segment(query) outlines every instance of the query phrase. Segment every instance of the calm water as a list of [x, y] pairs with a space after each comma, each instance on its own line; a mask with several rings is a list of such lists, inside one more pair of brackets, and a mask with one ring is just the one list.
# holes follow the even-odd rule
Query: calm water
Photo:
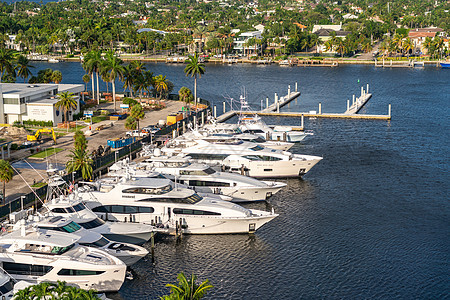
[[[293, 88], [297, 80], [302, 96], [282, 111], [301, 111], [318, 110], [318, 102], [322, 102], [323, 112], [344, 112], [347, 99], [360, 91], [360, 85], [369, 83], [373, 97], [364, 109], [365, 113], [386, 114], [388, 104], [392, 103], [393, 121], [315, 119], [306, 121], [307, 128], [314, 130], [315, 135], [291, 150], [297, 153], [321, 155], [325, 158], [303, 178], [287, 180], [289, 187], [274, 196], [269, 202], [247, 205], [259, 209], [274, 209], [280, 216], [252, 235], [185, 236], [180, 242], [170, 237], [157, 242], [155, 263], [145, 259], [134, 265], [135, 279], [125, 283], [117, 298], [130, 299], [155, 299], [169, 292], [165, 284], [175, 282], [177, 272], [194, 273], [202, 280], [209, 279], [214, 286], [208, 299], [297, 299], [336, 298], [359, 299], [366, 298], [441, 299], [450, 297], [450, 213], [449, 192], [450, 72], [432, 67], [419, 70], [407, 69], [376, 69], [371, 66], [347, 66], [336, 68], [283, 68], [275, 66], [221, 66], [207, 65], [207, 72], [199, 81], [199, 96], [216, 103], [221, 113], [223, 96], [238, 98], [244, 86], [250, 102], [257, 108], [265, 97], [273, 98], [274, 93], [286, 95], [288, 83]], [[182, 86], [192, 87], [192, 79], [184, 77], [183, 66], [152, 64], [148, 67], [156, 74], [164, 74], [175, 83], [177, 89]], [[39, 63], [37, 69], [49, 66], [63, 71], [63, 83], [82, 83], [83, 70], [75, 63], [51, 64]], [[300, 124], [300, 119], [266, 118], [269, 124]]]

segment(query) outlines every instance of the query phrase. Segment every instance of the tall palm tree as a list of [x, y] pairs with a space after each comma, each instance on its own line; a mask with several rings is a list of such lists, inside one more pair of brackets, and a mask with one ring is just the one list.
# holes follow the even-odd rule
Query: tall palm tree
[[4, 74], [9, 73], [7, 74], [12, 74], [15, 72], [14, 63], [15, 55], [15, 51], [11, 50], [12, 49], [2, 48], [0, 46], [0, 83], [2, 79]]
[[0, 162], [0, 181], [3, 182], [3, 204], [6, 198], [6, 183], [7, 183], [12, 179], [14, 172], [9, 162], [5, 160], [1, 159]]
[[53, 71], [51, 79], [51, 80], [57, 84], [59, 84], [62, 80], [62, 75], [61, 71], [57, 70]]
[[124, 86], [123, 84], [124, 92], [127, 88], [130, 92], [131, 97], [133, 97], [133, 88], [135, 81], [135, 70], [132, 65], [133, 64], [129, 64], [125, 66], [124, 65], [124, 70], [123, 74], [124, 80]]
[[93, 74], [94, 74], [95, 72], [96, 76], [97, 94], [96, 95], [98, 105], [100, 101], [99, 82], [99, 73], [102, 65], [103, 59], [100, 51], [96, 51], [94, 50], [89, 52], [88, 53], [84, 60], [84, 66], [87, 71]]
[[117, 77], [121, 82], [123, 79], [124, 71], [124, 67], [122, 66], [123, 62], [120, 58], [117, 57], [113, 51], [108, 51], [106, 55], [105, 67], [109, 74], [109, 79], [112, 85], [113, 96], [114, 106], [114, 111], [116, 111], [116, 100], [115, 81]]
[[201, 78], [202, 73], [203, 75], [205, 71], [205, 65], [199, 62], [198, 58], [199, 58], [197, 51], [193, 56], [189, 55], [188, 59], [188, 63], [184, 70], [184, 71], [187, 77], [188, 76], [194, 77], [194, 104], [196, 108], [197, 106], [197, 77]]
[[203, 282], [199, 285], [197, 285], [196, 280], [196, 276], [192, 275], [188, 280], [182, 272], [177, 275], [178, 285], [168, 284], [165, 286], [171, 288], [171, 295], [162, 297], [162, 299], [166, 300], [173, 299], [196, 300], [203, 298], [206, 294], [208, 290], [214, 287], [208, 283], [210, 282], [207, 280]]
[[143, 109], [141, 105], [139, 103], [132, 106], [130, 116], [135, 119], [137, 123], [137, 128], [139, 132], [140, 125], [139, 127], [139, 121], [145, 117], [145, 114]]
[[125, 125], [124, 123], [125, 128], [132, 130], [135, 130], [137, 127], [137, 121], [134, 117], [130, 116], [129, 115], [125, 121]]
[[[61, 109], [65, 112], [64, 113], [65, 122], [68, 122], [68, 111], [72, 109], [76, 109], [77, 107], [77, 102], [74, 98], [74, 96], [72, 92], [67, 91], [65, 92], [60, 93], [56, 96], [60, 99], [59, 100], [55, 105], [56, 108]], [[69, 128], [69, 127], [67, 123], [67, 132]]]
[[73, 149], [72, 151], [71, 149], [71, 153], [69, 156], [70, 160], [66, 162], [66, 169], [68, 173], [77, 172], [75, 171], [81, 170], [83, 179], [88, 180], [86, 179], [91, 179], [93, 171], [92, 165], [93, 161], [88, 155], [87, 151], [80, 149]]
[[17, 63], [16, 67], [17, 73], [18, 76], [23, 78], [25, 83], [27, 78], [32, 75], [30, 68], [34, 68], [34, 66], [32, 66], [29, 64], [29, 60], [23, 55], [19, 55], [17, 58]]

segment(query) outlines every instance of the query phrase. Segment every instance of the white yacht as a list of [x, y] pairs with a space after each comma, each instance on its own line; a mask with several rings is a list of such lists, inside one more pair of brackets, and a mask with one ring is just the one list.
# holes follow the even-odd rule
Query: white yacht
[[240, 141], [232, 143], [214, 144], [199, 141], [199, 143], [195, 146], [184, 148], [174, 148], [164, 147], [160, 150], [168, 154], [176, 154], [189, 157], [193, 161], [221, 167], [225, 170], [256, 178], [282, 178], [303, 176], [316, 164], [322, 159], [322, 157], [307, 155], [294, 154], [287, 152], [268, 148], [252, 143]]
[[13, 278], [6, 274], [2, 271], [1, 273], [0, 271], [0, 299], [4, 300], [8, 300], [13, 299], [15, 286]]
[[148, 254], [148, 252], [145, 248], [135, 245], [111, 241], [101, 235], [101, 234], [85, 229], [75, 222], [69, 219], [64, 218], [60, 216], [46, 218], [41, 220], [38, 216], [32, 216], [33, 220], [32, 226], [41, 230], [48, 230], [71, 233], [79, 237], [78, 243], [81, 245], [100, 249], [120, 259], [128, 266], [132, 265]]
[[79, 194], [88, 206], [103, 219], [124, 222], [129, 221], [152, 224], [156, 224], [170, 229], [181, 228], [183, 233], [192, 234], [210, 234], [243, 233], [254, 232], [263, 225], [279, 215], [272, 212], [248, 209], [232, 203], [214, 198], [198, 196], [195, 191], [177, 186], [174, 188], [170, 179], [154, 178], [122, 178], [119, 183], [111, 184], [101, 183], [97, 190]]
[[[119, 242], [139, 245], [144, 243], [149, 240], [154, 229], [151, 225], [143, 224], [128, 223], [106, 222], [98, 217], [98, 216], [82, 203], [81, 199], [77, 196], [79, 191], [76, 191], [67, 197], [54, 198], [51, 202], [46, 203], [46, 207], [51, 213], [51, 215], [69, 218], [86, 229], [98, 233], [111, 240]], [[85, 189], [81, 189], [83, 192]]]
[[124, 282], [126, 271], [126, 265], [119, 259], [101, 250], [76, 244], [79, 238], [71, 234], [60, 232], [35, 230], [23, 226], [18, 230], [0, 236], [0, 267], [16, 280], [23, 280], [35, 283], [46, 281], [55, 282], [59, 280], [75, 285], [83, 289], [94, 289], [98, 291], [118, 291]]
[[194, 189], [196, 192], [207, 193], [222, 194], [231, 197], [233, 202], [263, 201], [269, 198], [287, 185], [285, 183], [272, 181], [260, 181], [256, 179], [238, 174], [225, 172], [220, 172], [216, 171], [206, 164], [191, 163], [186, 159], [174, 157], [155, 157], [147, 159], [139, 164], [147, 166], [148, 169], [165, 174], [170, 179]]

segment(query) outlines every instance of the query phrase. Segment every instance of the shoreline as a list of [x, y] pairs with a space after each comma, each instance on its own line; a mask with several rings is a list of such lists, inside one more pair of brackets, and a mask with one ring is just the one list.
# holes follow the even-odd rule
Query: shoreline
[[[288, 66], [311, 67], [338, 67], [340, 64], [345, 65], [373, 65], [379, 67], [383, 67], [383, 60], [373, 60], [332, 58], [314, 59], [299, 57], [299, 62], [303, 62], [298, 65], [280, 65], [278, 61], [273, 61], [263, 58], [258, 60], [244, 59], [235, 59], [231, 62], [216, 58], [211, 58], [204, 62], [206, 64], [221, 64], [225, 65], [240, 64], [272, 65], [278, 65], [284, 67]], [[184, 61], [175, 62], [167, 60], [169, 56], [161, 57], [125, 57], [121, 56], [120, 58], [125, 62], [130, 62], [136, 60], [143, 62], [152, 63], [179, 64], [185, 64]], [[393, 66], [398, 67], [412, 67], [409, 63], [415, 59], [405, 60], [399, 60], [395, 58], [384, 60], [384, 67], [389, 67]], [[52, 58], [56, 59], [60, 62], [80, 62], [80, 57], [74, 57], [70, 58], [54, 56], [43, 56], [47, 59], [37, 60], [30, 59], [30, 61], [37, 62], [41, 61], [48, 63], [48, 58]], [[438, 68], [440, 61], [424, 60], [418, 60], [426, 65], [436, 65]], [[58, 62], [53, 62], [57, 64]]]

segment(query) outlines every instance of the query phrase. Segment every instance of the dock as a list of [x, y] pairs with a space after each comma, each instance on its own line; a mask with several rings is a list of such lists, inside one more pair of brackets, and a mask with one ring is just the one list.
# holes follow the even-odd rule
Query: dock
[[389, 120], [391, 120], [391, 104], [388, 105], [388, 113], [385, 115], [359, 114], [359, 112], [372, 96], [369, 92], [369, 87], [368, 83], [366, 91], [362, 86], [360, 98], [353, 95], [352, 105], [350, 105], [350, 100], [347, 100], [347, 110], [343, 113], [322, 113], [322, 103], [319, 103], [319, 107], [318, 111], [300, 112], [280, 112], [280, 108], [286, 105], [300, 96], [300, 92], [297, 91], [297, 83], [296, 83], [294, 92], [291, 92], [289, 86], [287, 95], [279, 99], [276, 93], [274, 101], [270, 106], [268, 103], [268, 98], [266, 98], [266, 108], [259, 111], [247, 111], [231, 110], [227, 112], [225, 110], [225, 101], [223, 104], [223, 114], [217, 117], [217, 109], [215, 105], [213, 109], [213, 114], [217, 121], [218, 122], [224, 122], [233, 117], [239, 114], [248, 115], [253, 115], [257, 114], [261, 116], [297, 117], [301, 117], [301, 126], [295, 129], [298, 130], [303, 130], [303, 121], [304, 117], [317, 118], [330, 118], [353, 119]]

